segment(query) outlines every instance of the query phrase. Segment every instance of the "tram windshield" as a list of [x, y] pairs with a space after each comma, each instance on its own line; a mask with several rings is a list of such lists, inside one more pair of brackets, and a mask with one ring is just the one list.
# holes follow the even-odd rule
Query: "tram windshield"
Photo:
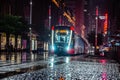
[[55, 43], [68, 43], [70, 38], [70, 30], [61, 29], [61, 30], [56, 29], [55, 32], [55, 37], [54, 35], [55, 39]]

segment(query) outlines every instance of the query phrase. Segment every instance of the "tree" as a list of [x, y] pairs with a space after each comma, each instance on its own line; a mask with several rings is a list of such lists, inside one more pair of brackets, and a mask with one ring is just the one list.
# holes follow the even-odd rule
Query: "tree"
[[8, 33], [18, 34], [22, 34], [23, 32], [28, 31], [27, 25], [25, 23], [21, 17], [17, 16], [9, 15], [5, 15], [7, 16], [0, 16], [0, 31]]
[[95, 31], [91, 31], [88, 35], [88, 37], [87, 38], [90, 44], [94, 44], [92, 45], [95, 46]]
[[[24, 35], [24, 33], [28, 32], [29, 28], [28, 30], [26, 23], [25, 25], [25, 21], [19, 16], [8, 15], [4, 16], [0, 16], [0, 32], [5, 32], [7, 37], [7, 43], [9, 43], [9, 40], [10, 34], [14, 34], [15, 36], [15, 40], [16, 38], [15, 42], [17, 45], [17, 39], [18, 35]], [[17, 46], [16, 44], [15, 47]]]
[[[87, 38], [89, 42], [89, 43], [93, 44], [94, 47], [95, 45], [95, 31], [91, 31], [88, 35], [88, 38]], [[97, 36], [97, 44], [98, 46], [103, 44], [103, 37], [102, 33], [98, 33]]]
[[98, 38], [97, 39], [98, 43], [97, 41], [98, 46], [103, 44], [103, 38], [104, 38], [102, 33], [98, 33]]

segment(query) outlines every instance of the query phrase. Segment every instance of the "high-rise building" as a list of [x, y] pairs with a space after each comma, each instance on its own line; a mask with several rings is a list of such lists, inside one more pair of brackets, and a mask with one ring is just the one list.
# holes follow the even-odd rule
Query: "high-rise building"
[[70, 10], [73, 14], [73, 15], [75, 18], [75, 26], [76, 32], [80, 33], [80, 28], [83, 24], [84, 26], [84, 11], [83, 13], [84, 7], [84, 0], [65, 0], [66, 5]]
[[19, 0], [21, 1], [15, 0], [0, 0], [0, 15], [10, 15], [8, 14], [13, 15], [20, 16], [24, 17], [24, 0]]
[[[25, 20], [29, 22], [26, 24], [29, 24], [30, 10], [30, 4], [29, 0], [0, 0], [0, 16], [12, 15], [13, 16], [20, 16], [23, 20], [24, 22]], [[5, 45], [8, 44], [6, 45], [12, 44], [13, 46], [13, 48], [26, 48], [28, 47], [23, 47], [21, 46], [26, 46], [28, 41], [27, 42], [27, 37], [29, 37], [29, 33], [27, 36], [27, 32], [25, 32], [21, 34], [16, 32], [17, 33], [14, 33], [19, 35], [15, 35], [11, 32], [7, 33], [7, 31], [3, 30], [2, 31], [0, 35], [0, 42], [1, 46], [0, 44], [0, 49], [5, 49]], [[36, 34], [33, 33], [32, 42], [35, 41], [36, 41]], [[3, 43], [3, 39], [7, 39], [4, 41]], [[28, 28], [29, 30], [29, 25]], [[33, 29], [32, 32], [34, 31]], [[35, 46], [34, 44], [33, 47]], [[0, 30], [1, 32], [1, 28]], [[22, 35], [23, 34], [25, 35]]]

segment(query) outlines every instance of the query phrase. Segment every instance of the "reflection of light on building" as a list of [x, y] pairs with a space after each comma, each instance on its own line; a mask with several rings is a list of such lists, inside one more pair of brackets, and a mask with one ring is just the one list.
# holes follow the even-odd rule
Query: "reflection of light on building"
[[53, 0], [51, 1], [55, 3], [54, 4], [58, 7], [59, 7], [59, 5], [57, 1], [55, 0]]
[[70, 22], [74, 25], [75, 25], [75, 21], [72, 19], [70, 15], [69, 15], [65, 12], [64, 11], [63, 16], [67, 17], [69, 22]]

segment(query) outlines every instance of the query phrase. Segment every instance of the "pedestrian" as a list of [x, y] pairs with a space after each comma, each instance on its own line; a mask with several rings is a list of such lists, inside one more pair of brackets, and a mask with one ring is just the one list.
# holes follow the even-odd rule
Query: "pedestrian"
[[8, 53], [8, 47], [9, 49], [8, 43], [7, 44], [6, 42], [5, 49]]
[[10, 45], [10, 51], [13, 51], [13, 46], [11, 42]]

